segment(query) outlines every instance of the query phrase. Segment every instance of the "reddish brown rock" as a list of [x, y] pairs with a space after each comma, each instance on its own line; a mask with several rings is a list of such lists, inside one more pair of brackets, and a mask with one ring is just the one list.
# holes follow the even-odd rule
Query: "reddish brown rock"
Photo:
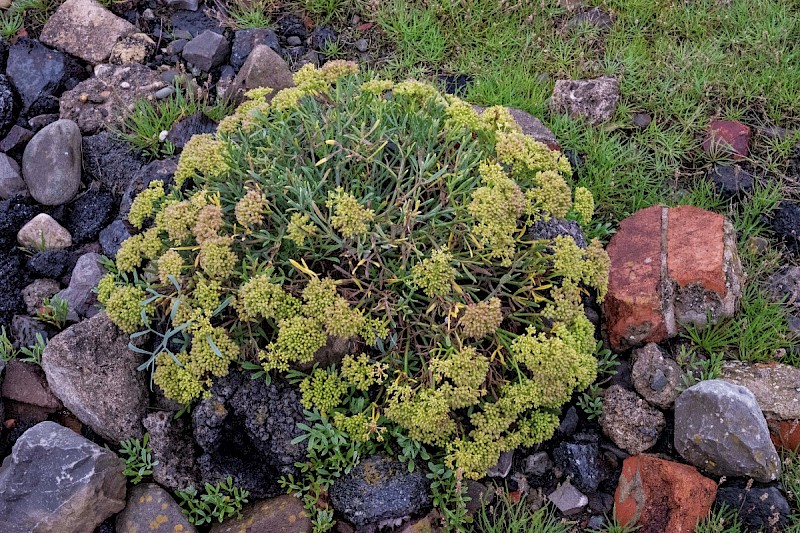
[[717, 487], [714, 481], [703, 476], [693, 467], [644, 454], [628, 457], [623, 463], [623, 469], [615, 495], [615, 517], [620, 523], [640, 526], [637, 533], [687, 533], [694, 532], [697, 521], [707, 515], [715, 499]]
[[300, 533], [312, 531], [312, 525], [305, 511], [301, 500], [289, 495], [283, 495], [272, 499], [255, 502], [244, 507], [240, 518], [227, 520], [223, 523], [212, 525], [211, 533]]
[[609, 278], [609, 289], [604, 303], [609, 341], [618, 350], [649, 342], [658, 342], [668, 337], [667, 325], [661, 307], [661, 250], [662, 206], [653, 206], [636, 213], [621, 222], [619, 230], [612, 238], [607, 249], [611, 262]]
[[735, 159], [740, 160], [746, 158], [749, 153], [749, 144], [751, 131], [749, 127], [737, 121], [719, 120], [712, 120], [709, 125], [708, 134], [703, 144], [703, 148], [706, 153], [714, 153], [722, 150]]
[[49, 388], [43, 370], [37, 365], [16, 360], [10, 360], [6, 365], [6, 376], [2, 384], [2, 397], [11, 400], [39, 407], [50, 412], [54, 412], [63, 408], [62, 404]]
[[776, 448], [780, 450], [795, 451], [800, 451], [800, 420], [767, 420], [770, 431], [771, 439]]

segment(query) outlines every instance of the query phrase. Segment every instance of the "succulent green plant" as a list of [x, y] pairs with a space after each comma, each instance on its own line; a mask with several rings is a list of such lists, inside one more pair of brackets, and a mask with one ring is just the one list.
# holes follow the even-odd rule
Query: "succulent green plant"
[[[267, 374], [309, 372], [298, 376], [305, 406], [319, 411], [356, 440], [381, 441], [397, 427], [413, 441], [445, 451], [444, 464], [468, 478], [480, 478], [503, 451], [549, 439], [558, 424], [559, 407], [596, 378], [594, 327], [583, 314], [583, 296], [604, 297], [610, 260], [597, 240], [582, 248], [568, 235], [545, 241], [531, 236], [530, 226], [556, 216], [589, 225], [594, 203], [585, 188], [572, 193], [567, 179], [572, 173], [566, 157], [525, 135], [505, 108], [492, 106], [479, 115], [469, 104], [418, 81], [395, 83], [362, 73], [351, 63], [333, 60], [318, 70], [308, 64], [294, 75], [295, 86], [271, 95], [269, 88], [250, 91], [248, 100], [221, 122], [217, 134], [195, 136], [184, 148], [172, 188], [156, 183], [132, 203], [130, 222], [142, 231], [123, 243], [114, 269], [101, 283], [97, 294], [113, 321], [126, 331], [182, 329], [192, 340], [178, 353], [166, 349], [155, 357], [154, 381], [169, 397], [187, 404], [207, 394], [209, 386], [235, 363]], [[334, 357], [333, 365], [318, 358], [335, 339], [347, 339], [352, 350]]]

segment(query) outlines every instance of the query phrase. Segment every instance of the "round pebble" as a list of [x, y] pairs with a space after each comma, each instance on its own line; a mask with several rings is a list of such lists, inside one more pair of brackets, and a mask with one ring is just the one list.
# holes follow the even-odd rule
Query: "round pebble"
[[129, 89], [131, 86], [129, 82], [123, 81], [120, 85], [121, 88], [124, 89]]
[[173, 94], [175, 90], [174, 87], [169, 86], [158, 90], [155, 94], [156, 99], [163, 99], [167, 98]]
[[360, 39], [354, 43], [355, 48], [360, 52], [366, 52], [368, 48], [368, 43], [366, 39]]

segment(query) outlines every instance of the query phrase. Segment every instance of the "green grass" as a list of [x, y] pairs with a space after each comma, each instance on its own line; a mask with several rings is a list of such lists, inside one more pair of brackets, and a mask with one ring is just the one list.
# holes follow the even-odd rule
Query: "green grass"
[[724, 507], [712, 510], [706, 518], [698, 522], [696, 529], [696, 533], [745, 533], [750, 530], [742, 523], [737, 511]]
[[276, 0], [230, 0], [223, 3], [218, 3], [214, 13], [216, 17], [225, 26], [235, 30], [262, 28], [270, 28], [272, 25], [272, 16], [278, 6]]
[[548, 504], [536, 510], [531, 509], [523, 498], [519, 503], [514, 503], [504, 497], [492, 503], [485, 505], [476, 513], [471, 531], [475, 533], [570, 533], [573, 524], [563, 519], [559, 519], [557, 510]]

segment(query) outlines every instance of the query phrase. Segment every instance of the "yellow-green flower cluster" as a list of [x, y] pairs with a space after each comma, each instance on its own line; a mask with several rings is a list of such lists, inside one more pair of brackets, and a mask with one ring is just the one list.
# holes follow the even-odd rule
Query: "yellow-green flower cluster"
[[192, 231], [197, 243], [201, 244], [205, 241], [218, 237], [224, 221], [222, 211], [218, 205], [208, 204], [201, 207], [197, 213], [196, 219]]
[[502, 133], [522, 133], [521, 127], [515, 120], [507, 108], [503, 106], [493, 106], [484, 110], [480, 116], [481, 120], [485, 126], [485, 129], [495, 134]]
[[[142, 288], [132, 285], [122, 285], [114, 288], [110, 295], [105, 300], [105, 310], [111, 320], [122, 330], [126, 333], [130, 334], [135, 332], [144, 325], [141, 314], [142, 310], [141, 304], [146, 298], [146, 293]], [[145, 310], [149, 316], [152, 312], [152, 306]]]
[[327, 343], [327, 336], [318, 320], [298, 315], [280, 321], [278, 325], [278, 335], [276, 341], [270, 344], [261, 356], [265, 370], [277, 369], [283, 371], [287, 371], [291, 363], [303, 364], [312, 361], [315, 353]]
[[115, 277], [112, 273], [107, 273], [99, 280], [97, 288], [97, 298], [100, 304], [105, 306], [111, 296], [116, 288], [116, 282]]
[[435, 87], [429, 84], [415, 80], [406, 80], [395, 85], [392, 90], [393, 97], [402, 97], [407, 99], [414, 105], [420, 107], [424, 106], [430, 101], [437, 101], [445, 104], [445, 100]]
[[387, 378], [387, 365], [377, 362], [370, 362], [369, 357], [362, 353], [356, 358], [351, 355], [345, 356], [342, 361], [341, 374], [343, 379], [358, 390], [362, 391], [366, 391], [372, 386], [376, 384], [381, 383]]
[[455, 422], [450, 415], [450, 402], [445, 390], [428, 388], [422, 388], [415, 392], [405, 385], [406, 390], [398, 389], [388, 402], [384, 412], [386, 418], [400, 425], [408, 430], [410, 438], [427, 444], [445, 446], [456, 432], [457, 427]]
[[238, 315], [241, 320], [248, 321], [256, 321], [260, 319], [283, 320], [299, 313], [301, 302], [297, 299], [285, 292], [281, 286], [272, 282], [268, 275], [259, 275], [251, 278], [239, 288], [237, 306]]
[[496, 296], [491, 299], [473, 304], [467, 305], [460, 320], [462, 331], [465, 338], [473, 338], [480, 339], [492, 334], [498, 329], [503, 319], [501, 308], [501, 302]]
[[157, 228], [151, 228], [141, 234], [137, 234], [124, 241], [118, 250], [116, 258], [118, 271], [122, 273], [131, 272], [140, 266], [145, 259], [153, 260], [162, 252], [163, 244], [159, 236], [159, 232]]
[[576, 187], [574, 194], [573, 208], [577, 213], [582, 224], [586, 224], [590, 222], [594, 213], [595, 206], [592, 192], [583, 187]]
[[339, 412], [333, 413], [333, 420], [334, 426], [348, 434], [355, 442], [367, 442], [370, 438], [370, 421], [364, 412], [351, 416], [347, 416]]
[[212, 278], [221, 279], [226, 279], [232, 275], [237, 262], [237, 256], [231, 247], [232, 241], [229, 237], [217, 237], [217, 238], [206, 240], [200, 246], [199, 263], [204, 272]]
[[446, 129], [452, 129], [465, 128], [471, 131], [478, 131], [485, 128], [485, 123], [479, 115], [472, 105], [454, 96], [449, 95], [445, 97], [447, 101], [446, 113], [448, 117], [446, 124]]
[[461, 409], [477, 404], [480, 398], [485, 394], [485, 389], [480, 387], [484, 383], [489, 367], [488, 357], [478, 353], [474, 347], [467, 347], [460, 350], [451, 352], [447, 357], [441, 358], [435, 357], [431, 359], [429, 366], [438, 390], [447, 398], [450, 409]]
[[229, 135], [236, 131], [236, 129], [242, 126], [247, 126], [248, 117], [260, 112], [264, 113], [268, 112], [269, 104], [266, 98], [273, 93], [273, 89], [265, 87], [259, 87], [246, 92], [244, 95], [247, 100], [237, 107], [234, 113], [222, 119], [217, 128], [218, 135]]
[[361, 84], [360, 89], [363, 92], [369, 93], [375, 95], [381, 95], [390, 90], [394, 87], [394, 82], [390, 80], [372, 79]]
[[358, 64], [354, 62], [345, 60], [333, 60], [325, 63], [320, 69], [326, 80], [329, 84], [333, 84], [341, 78], [348, 75], [356, 74], [359, 70]]
[[337, 297], [331, 306], [327, 308], [324, 321], [325, 331], [332, 336], [346, 338], [352, 337], [360, 334], [364, 328], [366, 318], [361, 310], [353, 307], [343, 297]]
[[249, 189], [246, 193], [237, 203], [235, 207], [235, 217], [238, 223], [246, 228], [253, 228], [262, 224], [264, 215], [269, 210], [269, 205], [265, 196], [259, 191], [255, 189]]
[[363, 206], [359, 202], [352, 194], [346, 192], [340, 187], [335, 191], [331, 191], [326, 206], [333, 209], [333, 214], [330, 218], [331, 223], [344, 237], [353, 237], [366, 234], [375, 217], [374, 211]]
[[537, 186], [525, 192], [531, 206], [529, 213], [545, 220], [551, 217], [564, 218], [572, 207], [572, 194], [569, 186], [561, 175], [554, 171], [536, 172], [535, 179]]
[[175, 355], [178, 363], [167, 353], [163, 352], [156, 356], [156, 364], [152, 379], [164, 393], [166, 397], [185, 405], [190, 403], [207, 393], [207, 389], [211, 384], [211, 378], [200, 379], [191, 372], [187, 365], [189, 357], [188, 353], [183, 352]]
[[202, 134], [193, 136], [185, 145], [181, 154], [174, 177], [175, 182], [178, 187], [182, 186], [185, 181], [194, 177], [199, 173], [208, 178], [216, 178], [221, 176], [230, 169], [225, 161], [226, 146], [224, 141], [216, 140], [212, 134]]
[[326, 314], [328, 310], [335, 302], [337, 298], [336, 286], [335, 281], [330, 278], [315, 278], [310, 279], [302, 294], [304, 302], [303, 312], [306, 316], [313, 318], [321, 322], [325, 320]]
[[177, 246], [184, 244], [192, 235], [192, 230], [197, 221], [198, 209], [190, 202], [186, 200], [177, 202], [171, 202], [167, 204], [163, 211], [163, 217], [158, 217], [157, 226], [165, 231], [173, 244]]
[[145, 220], [153, 215], [157, 207], [165, 197], [164, 185], [162, 181], [158, 180], [153, 180], [146, 189], [139, 193], [133, 201], [131, 205], [128, 217], [128, 221], [137, 229], [141, 229]]
[[215, 280], [208, 280], [200, 276], [191, 295], [191, 299], [195, 309], [199, 311], [206, 317], [211, 317], [214, 312], [221, 302], [221, 284]]
[[311, 220], [309, 216], [302, 214], [296, 213], [293, 214], [287, 227], [287, 238], [292, 241], [298, 246], [302, 246], [307, 238], [316, 235], [317, 231], [316, 225]]
[[503, 164], [510, 165], [513, 169], [512, 176], [519, 181], [522, 178], [530, 178], [538, 172], [549, 171], [557, 172], [567, 176], [571, 174], [571, 167], [567, 158], [557, 151], [550, 150], [546, 145], [517, 130], [508, 132], [502, 131], [496, 131], [497, 144], [495, 148], [498, 160]]
[[308, 376], [301, 382], [299, 387], [302, 395], [301, 402], [306, 409], [316, 408], [321, 414], [326, 415], [341, 403], [342, 398], [347, 391], [347, 384], [339, 378], [338, 372], [335, 371], [331, 372], [321, 369], [315, 369], [312, 374]]
[[428, 296], [432, 298], [446, 295], [450, 292], [455, 281], [456, 270], [452, 267], [453, 255], [446, 250], [434, 250], [430, 258], [426, 258], [421, 262], [413, 266], [411, 271], [413, 284], [417, 289], [421, 289]]
[[602, 301], [606, 293], [608, 284], [608, 274], [610, 267], [610, 259], [598, 240], [593, 240], [586, 249], [580, 249], [570, 236], [558, 236], [553, 241], [553, 271], [564, 278], [563, 285], [583, 283], [596, 289], [598, 294], [598, 301]]
[[184, 264], [181, 255], [175, 250], [169, 249], [157, 260], [159, 281], [164, 285], [171, 284], [170, 276], [174, 277], [176, 280], [180, 279], [182, 268]]

